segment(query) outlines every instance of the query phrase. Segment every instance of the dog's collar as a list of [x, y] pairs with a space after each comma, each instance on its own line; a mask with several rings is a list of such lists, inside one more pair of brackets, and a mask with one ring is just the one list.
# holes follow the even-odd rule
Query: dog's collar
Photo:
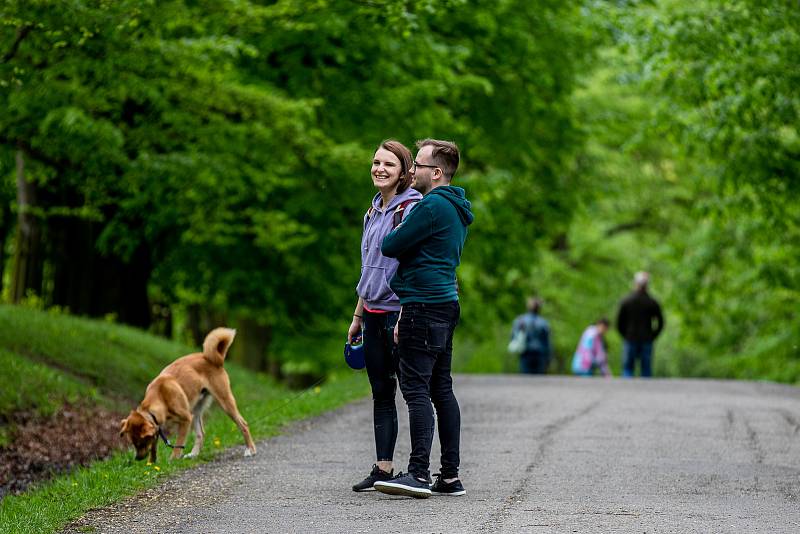
[[163, 430], [156, 417], [151, 411], [146, 412], [149, 414], [157, 428], [160, 437], [167, 446], [174, 449], [177, 448], [182, 449], [186, 447], [182, 445], [174, 445], [170, 443]]

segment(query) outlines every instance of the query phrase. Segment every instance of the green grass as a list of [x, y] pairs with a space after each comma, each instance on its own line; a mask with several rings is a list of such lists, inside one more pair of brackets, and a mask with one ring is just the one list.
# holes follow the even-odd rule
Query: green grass
[[[51, 413], [63, 402], [84, 399], [94, 402], [108, 402], [103, 394], [123, 395], [133, 407], [140, 399], [148, 382], [168, 363], [191, 349], [127, 327], [28, 309], [0, 305], [0, 366], [2, 383], [16, 386], [0, 390], [0, 416], [20, 409], [35, 410], [43, 414]], [[168, 462], [169, 449], [160, 445], [157, 466], [134, 461], [132, 452], [119, 453], [108, 459], [38, 485], [21, 495], [5, 497], [0, 505], [0, 533], [54, 532], [92, 508], [107, 505], [155, 484], [163, 478], [212, 458], [227, 447], [243, 447], [243, 440], [236, 426], [215, 404], [207, 415], [205, 447], [198, 459]], [[276, 435], [287, 423], [319, 414], [366, 395], [370, 388], [364, 372], [332, 376], [321, 386], [300, 392], [288, 390], [267, 376], [249, 372], [229, 362], [226, 366], [240, 410], [256, 439]]]
[[51, 415], [65, 403], [76, 404], [79, 400], [98, 401], [98, 394], [96, 389], [48, 366], [31, 361], [0, 347], [0, 369], [2, 369], [2, 380], [6, 387], [0, 388], [0, 414], [5, 415], [18, 411], [33, 409], [42, 416]]
[[[166, 461], [169, 451], [162, 443], [159, 450], [157, 466], [135, 461], [131, 452], [117, 454], [107, 461], [99, 462], [44, 484], [22, 495], [6, 497], [0, 506], [0, 533], [39, 533], [56, 531], [90, 509], [110, 504], [145, 488], [155, 485], [162, 479], [213, 457], [225, 448], [233, 446], [243, 449], [243, 440], [237, 428], [222, 411], [214, 407], [209, 415], [204, 449], [199, 458], [190, 460]], [[232, 381], [238, 402], [255, 438], [261, 438], [279, 433], [282, 426], [292, 421], [319, 414], [367, 394], [369, 387], [364, 373], [332, 379], [324, 385], [299, 394], [279, 388], [263, 377], [237, 372]], [[249, 381], [241, 378], [250, 375]]]
[[153, 336], [139, 330], [103, 321], [89, 320], [64, 314], [47, 312], [19, 306], [0, 305], [0, 348], [38, 363], [46, 364], [98, 389], [101, 394], [135, 398], [143, 393], [145, 385], [169, 362], [191, 350], [181, 344]]

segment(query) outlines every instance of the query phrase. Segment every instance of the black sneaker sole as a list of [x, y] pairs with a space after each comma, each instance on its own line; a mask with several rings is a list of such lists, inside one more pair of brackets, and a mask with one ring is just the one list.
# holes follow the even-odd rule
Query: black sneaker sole
[[443, 496], [462, 496], [466, 494], [466, 490], [459, 490], [461, 491], [451, 492], [442, 492], [432, 491], [432, 495]]
[[373, 485], [373, 487], [369, 487], [361, 489], [357, 489], [353, 488], [353, 491], [356, 492], [363, 492], [376, 491], [374, 487]]
[[406, 496], [423, 499], [431, 497], [431, 492], [429, 489], [419, 488], [413, 488], [406, 486], [389, 482], [376, 483], [374, 487], [379, 492], [391, 495]]

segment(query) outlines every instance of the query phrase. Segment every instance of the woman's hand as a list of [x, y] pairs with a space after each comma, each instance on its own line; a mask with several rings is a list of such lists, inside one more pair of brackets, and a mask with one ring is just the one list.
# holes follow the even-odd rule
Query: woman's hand
[[354, 316], [351, 324], [348, 331], [347, 343], [351, 343], [354, 337], [360, 337], [362, 330], [362, 318]]

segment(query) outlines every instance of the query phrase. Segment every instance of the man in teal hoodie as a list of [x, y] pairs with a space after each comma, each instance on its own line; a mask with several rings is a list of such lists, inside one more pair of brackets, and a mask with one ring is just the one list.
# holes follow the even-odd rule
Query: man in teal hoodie
[[[452, 388], [451, 366], [453, 333], [460, 316], [455, 270], [459, 263], [469, 224], [474, 220], [463, 189], [449, 185], [459, 165], [459, 151], [454, 143], [430, 139], [417, 142], [418, 152], [411, 169], [413, 177], [412, 187], [425, 195], [397, 228], [386, 236], [382, 245], [382, 255], [399, 259], [399, 266], [389, 285], [400, 299], [401, 313], [396, 329], [400, 362], [399, 371], [400, 387], [408, 407], [412, 446], [407, 475], [387, 481], [375, 482], [374, 489], [386, 493], [425, 498], [433, 494], [456, 496], [466, 494], [459, 477], [460, 409]], [[429, 469], [434, 427], [434, 406], [437, 414], [442, 457], [440, 475], [432, 486]]]

